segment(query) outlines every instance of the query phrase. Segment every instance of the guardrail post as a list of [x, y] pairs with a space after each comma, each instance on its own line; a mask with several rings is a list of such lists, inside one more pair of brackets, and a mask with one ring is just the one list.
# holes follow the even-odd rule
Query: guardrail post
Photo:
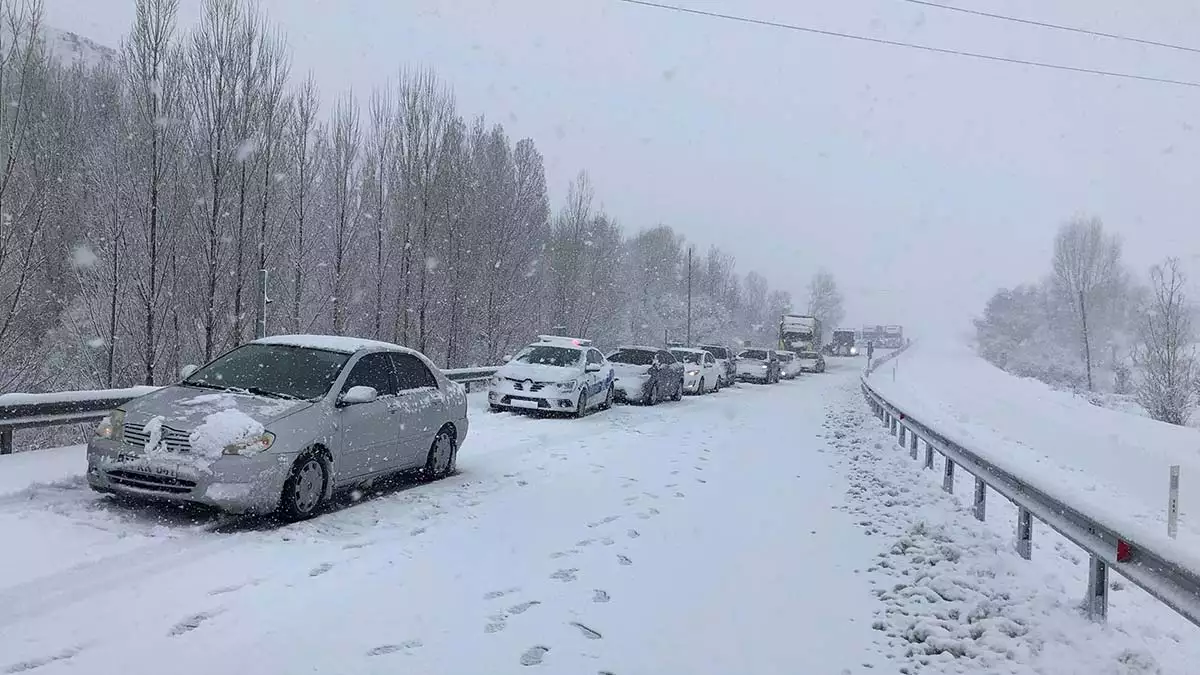
[[911, 443], [910, 454], [912, 459], [917, 459], [918, 455], [918, 447], [919, 439], [916, 433], [911, 433]]
[[948, 457], [944, 457], [944, 469], [943, 490], [949, 493], [953, 494], [954, 486], [954, 462]]
[[1107, 610], [1107, 594], [1108, 590], [1107, 573], [1107, 564], [1096, 555], [1090, 555], [1088, 590], [1084, 603], [1084, 607], [1087, 617], [1093, 621], [1102, 622], [1106, 620]]
[[925, 455], [924, 468], [931, 470], [934, 468], [934, 451], [932, 445], [926, 440], [926, 450]]
[[1180, 465], [1170, 465], [1169, 470], [1168, 505], [1167, 512], [1167, 524], [1168, 536], [1174, 540], [1177, 536], [1178, 504], [1180, 472]]
[[13, 431], [10, 427], [4, 429], [0, 429], [0, 455], [5, 455], [12, 454], [13, 450]]
[[1017, 536], [1017, 540], [1016, 545], [1018, 554], [1024, 559], [1028, 560], [1031, 559], [1032, 537], [1032, 513], [1023, 507], [1018, 507]]
[[898, 444], [903, 448], [906, 444], [906, 427], [900, 423], [898, 431]]
[[984, 521], [986, 517], [986, 495], [987, 485], [981, 478], [977, 477], [975, 479], [974, 504], [974, 514], [977, 520]]

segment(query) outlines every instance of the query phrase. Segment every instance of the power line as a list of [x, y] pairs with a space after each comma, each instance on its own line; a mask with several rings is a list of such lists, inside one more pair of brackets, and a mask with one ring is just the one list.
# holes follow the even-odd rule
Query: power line
[[913, 4], [1011, 22], [1111, 39], [1195, 53], [1200, 53], [1200, 49], [1181, 45], [1117, 34], [1085, 29], [1064, 25], [1003, 15], [933, 2], [926, 0], [903, 0]]
[[840, 32], [768, 20], [702, 10], [642, 0], [615, 0], [623, 3], [736, 22], [884, 45], [914, 49], [928, 52], [1004, 63], [1037, 67], [1070, 72], [1088, 74], [1193, 88], [1200, 88], [1200, 82], [1179, 80], [1112, 71], [1108, 71], [978, 53]]

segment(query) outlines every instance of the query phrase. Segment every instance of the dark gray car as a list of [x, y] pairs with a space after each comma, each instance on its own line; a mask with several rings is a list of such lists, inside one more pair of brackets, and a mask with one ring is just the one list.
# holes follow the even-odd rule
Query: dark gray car
[[618, 400], [644, 403], [650, 406], [667, 399], [682, 400], [684, 384], [684, 366], [666, 349], [642, 346], [623, 346], [606, 357], [613, 367], [615, 378], [615, 395]]
[[457, 450], [469, 431], [464, 387], [448, 380], [426, 357], [412, 350], [384, 342], [325, 336], [276, 336], [240, 346], [199, 369], [188, 368], [184, 381], [124, 404], [100, 424], [88, 447], [88, 482], [97, 491], [167, 500], [203, 503], [234, 512], [267, 512], [277, 510], [290, 520], [313, 516], [336, 488], [364, 482], [380, 475], [416, 469], [432, 480], [454, 472]]

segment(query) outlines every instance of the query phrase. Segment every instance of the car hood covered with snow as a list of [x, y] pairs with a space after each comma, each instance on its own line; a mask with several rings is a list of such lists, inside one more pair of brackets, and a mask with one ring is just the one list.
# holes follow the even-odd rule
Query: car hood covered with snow
[[580, 366], [567, 366], [569, 367], [514, 362], [510, 362], [502, 367], [497, 372], [497, 376], [520, 380], [531, 380], [535, 382], [564, 382], [582, 376], [584, 369]]
[[618, 378], [625, 377], [629, 377], [644, 376], [648, 374], [650, 369], [650, 365], [637, 365], [613, 362], [612, 365], [614, 372], [614, 376]]
[[139, 424], [156, 417], [162, 417], [165, 425], [184, 431], [194, 429], [202, 425], [215, 413], [228, 410], [235, 410], [263, 425], [268, 425], [273, 422], [312, 406], [313, 402], [302, 400], [287, 400], [227, 391], [209, 390], [177, 385], [165, 387], [153, 393], [133, 400], [122, 406], [126, 413], [126, 422]]

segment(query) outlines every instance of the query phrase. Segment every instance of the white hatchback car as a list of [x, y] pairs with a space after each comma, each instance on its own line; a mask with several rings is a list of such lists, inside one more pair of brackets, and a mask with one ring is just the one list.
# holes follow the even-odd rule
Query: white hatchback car
[[721, 367], [711, 353], [700, 349], [678, 347], [670, 349], [671, 354], [684, 365], [684, 387], [685, 393], [694, 394], [704, 394], [717, 391], [721, 388]]
[[522, 410], [568, 413], [580, 417], [593, 408], [606, 409], [611, 408], [614, 397], [614, 370], [599, 350], [591, 346], [591, 341], [577, 338], [543, 335], [538, 341], [527, 346], [506, 364], [500, 368], [490, 382], [488, 397], [491, 411]]
[[775, 352], [780, 363], [781, 377], [784, 379], [794, 379], [802, 372], [801, 363], [796, 352], [784, 350], [776, 350]]

